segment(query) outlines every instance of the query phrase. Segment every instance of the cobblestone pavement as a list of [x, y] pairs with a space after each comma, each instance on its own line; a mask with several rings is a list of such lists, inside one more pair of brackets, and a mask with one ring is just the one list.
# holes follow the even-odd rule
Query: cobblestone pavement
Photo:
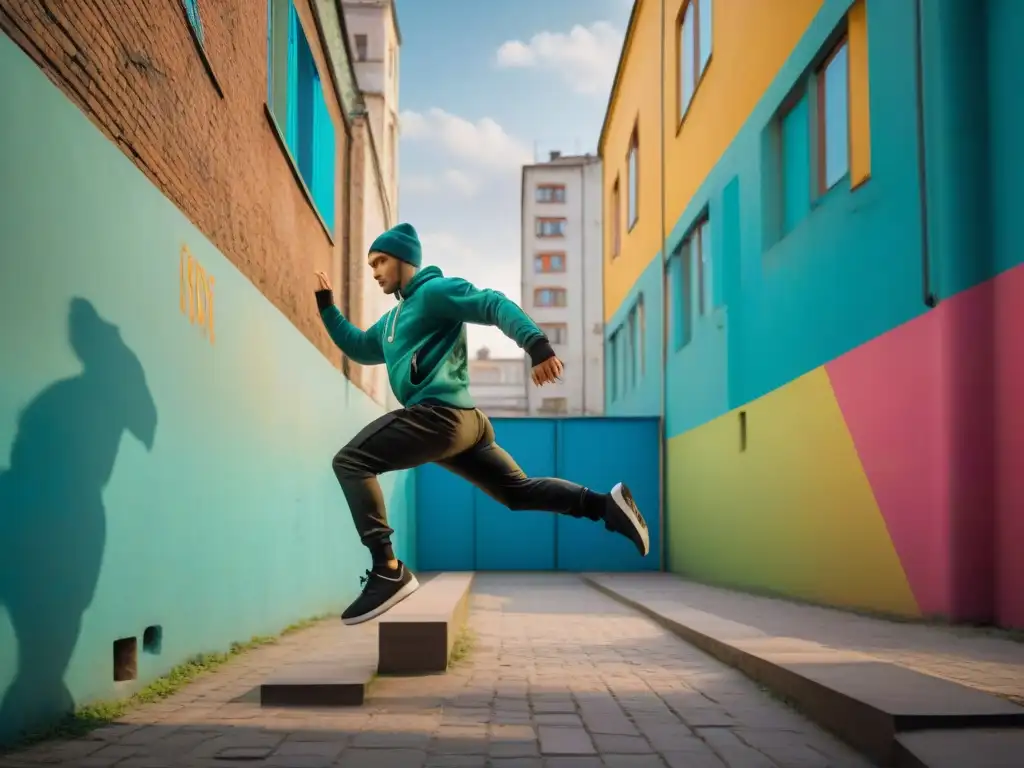
[[[445, 675], [378, 679], [364, 708], [343, 710], [267, 710], [252, 702], [249, 692], [286, 659], [294, 659], [338, 640], [333, 621], [286, 638], [279, 644], [246, 654], [162, 703], [135, 710], [121, 722], [76, 741], [46, 744], [0, 759], [0, 768], [46, 764], [92, 768], [169, 768], [173, 766], [253, 766], [287, 768], [422, 768], [431, 767], [558, 768], [857, 768], [871, 764], [760, 689], [741, 674], [711, 659], [646, 619], [593, 590], [571, 575], [480, 575], [475, 582], [471, 624], [475, 638], [472, 651]], [[372, 623], [351, 636], [360, 644], [372, 640]]]
[[628, 574], [618, 578], [625, 584], [638, 581], [647, 596], [655, 594], [724, 619], [755, 628], [770, 636], [794, 638], [818, 643], [833, 648], [867, 654], [884, 661], [1024, 703], [1024, 644], [999, 633], [969, 627], [890, 621], [834, 609], [791, 602], [702, 585], [680, 579], [660, 579], [651, 584], [649, 577]]

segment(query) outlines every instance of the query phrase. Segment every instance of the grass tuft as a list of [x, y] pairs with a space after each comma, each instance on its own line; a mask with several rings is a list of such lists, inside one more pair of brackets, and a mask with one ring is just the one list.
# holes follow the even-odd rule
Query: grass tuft
[[254, 636], [248, 642], [233, 642], [228, 651], [198, 654], [147, 685], [128, 698], [95, 702], [80, 708], [49, 727], [28, 733], [15, 744], [5, 750], [0, 747], [0, 752], [21, 749], [50, 740], [79, 738], [96, 729], [112, 724], [137, 707], [168, 698], [201, 676], [218, 668], [240, 655], [258, 648], [276, 643], [280, 638], [301, 631], [325, 619], [329, 615], [321, 615], [289, 625], [276, 636]]
[[450, 657], [450, 664], [455, 664], [464, 660], [472, 650], [476, 641], [476, 636], [468, 626], [463, 628], [459, 635], [455, 639]]

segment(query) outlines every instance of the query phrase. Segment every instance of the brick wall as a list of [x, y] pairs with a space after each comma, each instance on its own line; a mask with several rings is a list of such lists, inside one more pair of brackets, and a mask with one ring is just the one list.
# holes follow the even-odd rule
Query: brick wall
[[[341, 358], [324, 331], [313, 302], [314, 271], [323, 269], [340, 281], [343, 238], [340, 226], [333, 245], [296, 180], [265, 113], [267, 70], [266, 2], [251, 0], [221, 0], [199, 4], [205, 33], [205, 50], [214, 76], [209, 75], [194, 41], [180, 0], [0, 0], [0, 29], [7, 33], [244, 274], [337, 366]], [[306, 0], [295, 0], [320, 72], [327, 72], [314, 19]], [[337, 126], [339, 164], [345, 160], [346, 131], [331, 89], [326, 96]], [[336, 222], [343, 222], [343, 173], [339, 173]], [[169, 253], [176, 253], [178, 244], [168, 243]]]

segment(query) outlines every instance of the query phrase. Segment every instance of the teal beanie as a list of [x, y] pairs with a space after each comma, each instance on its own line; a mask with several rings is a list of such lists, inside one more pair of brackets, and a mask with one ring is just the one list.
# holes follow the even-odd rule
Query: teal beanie
[[378, 236], [370, 247], [370, 252], [379, 252], [387, 254], [416, 267], [420, 267], [422, 259], [421, 246], [416, 230], [411, 224], [401, 223]]

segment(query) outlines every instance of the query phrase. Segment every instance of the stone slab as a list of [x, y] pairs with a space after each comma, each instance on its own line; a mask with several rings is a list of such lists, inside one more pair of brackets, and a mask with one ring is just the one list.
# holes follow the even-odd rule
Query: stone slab
[[1024, 730], [1015, 729], [982, 729], [922, 731], [897, 735], [897, 764], [902, 768], [1019, 768], [1024, 764]]
[[1024, 728], [1024, 709], [1008, 701], [968, 687], [879, 660], [869, 655], [793, 638], [768, 636], [760, 630], [689, 607], [680, 599], [672, 599], [672, 580], [685, 584], [672, 574], [652, 574], [640, 579], [631, 575], [585, 574], [583, 580], [601, 592], [646, 615], [691, 644], [738, 669], [796, 707], [806, 715], [882, 765], [895, 765], [898, 755], [897, 734], [914, 731], [1001, 728]]
[[309, 641], [290, 653], [259, 687], [259, 703], [266, 707], [357, 707], [364, 703], [377, 666], [377, 628], [369, 623], [353, 627], [344, 626], [339, 620], [323, 630], [311, 635]]
[[361, 706], [365, 701], [367, 690], [375, 674], [374, 662], [356, 660], [352, 662], [313, 662], [292, 664], [282, 669], [260, 686], [260, 702], [262, 706], [277, 707], [338, 707]]
[[471, 588], [474, 576], [473, 572], [447, 572], [435, 575], [416, 592], [383, 615], [379, 621], [378, 638], [378, 673], [389, 675], [405, 675], [443, 672], [447, 670], [455, 641], [468, 619]]

